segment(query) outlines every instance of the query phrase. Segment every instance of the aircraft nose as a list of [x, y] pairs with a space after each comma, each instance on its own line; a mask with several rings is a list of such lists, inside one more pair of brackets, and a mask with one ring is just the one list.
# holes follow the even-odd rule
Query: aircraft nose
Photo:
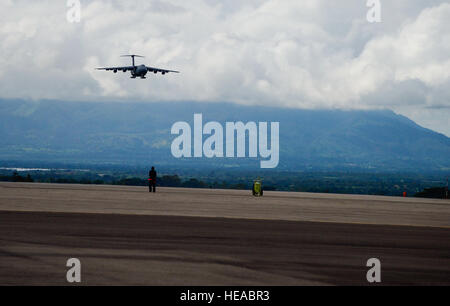
[[138, 66], [138, 71], [141, 75], [145, 75], [147, 72], [147, 68], [144, 66], [140, 66], [139, 68]]

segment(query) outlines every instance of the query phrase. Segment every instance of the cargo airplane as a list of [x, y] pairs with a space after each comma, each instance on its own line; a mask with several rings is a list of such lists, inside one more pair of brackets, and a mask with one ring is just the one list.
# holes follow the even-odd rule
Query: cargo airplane
[[133, 54], [129, 55], [122, 55], [122, 57], [128, 57], [128, 56], [132, 58], [132, 66], [114, 67], [104, 67], [96, 68], [97, 70], [101, 70], [112, 71], [117, 74], [117, 71], [124, 71], [122, 72], [130, 71], [131, 75], [131, 79], [132, 78], [140, 77], [142, 79], [146, 79], [145, 75], [149, 72], [154, 72], [152, 73], [157, 74], [159, 72], [163, 75], [170, 72], [177, 73], [179, 73], [179, 71], [170, 70], [152, 67], [146, 66], [142, 64], [137, 66], [135, 64], [135, 57], [144, 57], [143, 56]]

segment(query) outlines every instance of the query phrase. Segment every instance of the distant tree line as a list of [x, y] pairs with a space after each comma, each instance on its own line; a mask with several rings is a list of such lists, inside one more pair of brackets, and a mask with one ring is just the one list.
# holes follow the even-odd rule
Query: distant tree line
[[[156, 183], [157, 181], [157, 186], [166, 187], [176, 187], [197, 188], [209, 188], [208, 184], [202, 181], [192, 178], [184, 181], [177, 175], [164, 175], [157, 178]], [[122, 185], [143, 186], [147, 186], [149, 180], [136, 177], [132, 177], [130, 178], [123, 178], [112, 182], [113, 185]]]
[[14, 171], [12, 175], [10, 176], [0, 176], [0, 181], [4, 181], [19, 182], [34, 182], [33, 178], [32, 180], [30, 173], [25, 176], [23, 176], [19, 175], [17, 171]]
[[433, 188], [426, 188], [422, 191], [415, 194], [414, 196], [416, 197], [429, 198], [448, 199], [449, 197], [448, 191], [448, 187], [435, 187]]

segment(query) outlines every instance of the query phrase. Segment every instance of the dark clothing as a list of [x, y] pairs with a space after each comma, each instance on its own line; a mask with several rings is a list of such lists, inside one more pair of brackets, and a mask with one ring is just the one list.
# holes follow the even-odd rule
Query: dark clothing
[[155, 192], [156, 190], [156, 182], [157, 174], [155, 170], [153, 169], [149, 171], [149, 192]]
[[156, 180], [154, 179], [149, 179], [149, 192], [153, 192], [151, 191], [155, 192], [156, 190]]

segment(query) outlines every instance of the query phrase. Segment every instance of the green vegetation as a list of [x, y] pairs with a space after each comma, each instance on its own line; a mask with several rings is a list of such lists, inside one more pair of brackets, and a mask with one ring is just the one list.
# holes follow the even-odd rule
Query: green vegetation
[[34, 182], [34, 180], [32, 179], [30, 174], [28, 174], [24, 177], [20, 175], [19, 175], [17, 171], [14, 171], [12, 175], [8, 176], [3, 175], [1, 176], [0, 177], [0, 181], [4, 181], [21, 182]]
[[433, 188], [426, 188], [422, 191], [418, 193], [415, 194], [416, 197], [433, 198], [437, 198], [442, 199], [449, 198], [448, 187], [435, 187]]

